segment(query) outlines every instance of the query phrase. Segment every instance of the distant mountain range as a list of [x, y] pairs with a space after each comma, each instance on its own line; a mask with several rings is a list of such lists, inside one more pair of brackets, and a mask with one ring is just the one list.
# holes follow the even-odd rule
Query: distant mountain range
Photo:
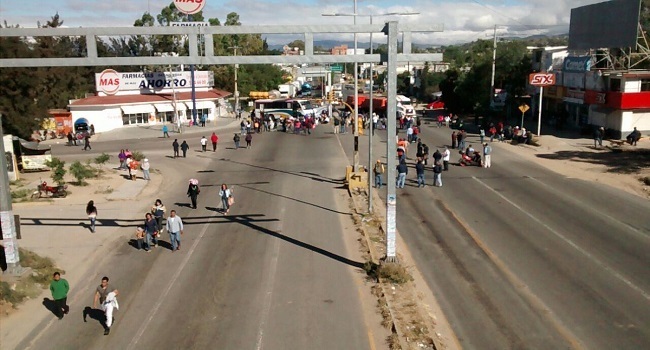
[[[354, 47], [354, 41], [323, 40], [314, 40], [314, 47], [321, 47], [328, 50], [336, 46], [347, 45], [349, 49]], [[547, 39], [562, 39], [566, 38], [568, 41], [568, 33], [566, 34], [554, 35], [550, 36], [544, 35], [534, 35], [526, 37], [501, 37], [500, 40], [524, 40], [531, 41]], [[442, 46], [435, 44], [413, 43], [414, 47], [423, 49], [425, 48], [438, 47]], [[370, 48], [370, 43], [358, 41], [357, 46], [360, 49], [366, 49]], [[283, 50], [283, 46], [287, 44], [278, 44], [276, 45], [269, 45], [269, 49], [274, 50]], [[465, 42], [452, 45], [444, 45], [447, 46], [453, 46], [466, 44]], [[373, 42], [373, 46], [376, 48], [381, 43]]]

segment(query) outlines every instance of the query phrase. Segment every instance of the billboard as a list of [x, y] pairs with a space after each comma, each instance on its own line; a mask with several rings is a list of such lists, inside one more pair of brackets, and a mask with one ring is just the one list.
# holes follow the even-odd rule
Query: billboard
[[[140, 91], [141, 94], [166, 93], [172, 93], [173, 89], [187, 89], [191, 88], [191, 72], [187, 71], [169, 72], [118, 72], [111, 69], [107, 69], [100, 73], [96, 73], [96, 91], [101, 95], [112, 95], [119, 94], [120, 91]], [[214, 83], [214, 75], [212, 71], [195, 71], [195, 88], [211, 87]]]
[[641, 0], [614, 0], [571, 9], [569, 40], [569, 50], [585, 50], [603, 48], [613, 48], [636, 47]]

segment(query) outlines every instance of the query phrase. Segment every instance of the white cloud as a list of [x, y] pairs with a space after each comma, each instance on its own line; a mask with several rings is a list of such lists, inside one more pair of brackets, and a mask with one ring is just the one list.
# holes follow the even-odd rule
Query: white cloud
[[[485, 38], [492, 33], [493, 25], [499, 25], [499, 34], [504, 36], [552, 33], [567, 33], [571, 8], [601, 2], [602, 0], [458, 0], [404, 0], [397, 3], [384, 0], [358, 0], [358, 14], [374, 14], [396, 12], [420, 12], [417, 16], [374, 17], [375, 23], [390, 19], [402, 22], [427, 24], [432, 23], [443, 23], [445, 28], [444, 33], [413, 34], [414, 43], [451, 44]], [[24, 10], [24, 4], [18, 1], [0, 0], [0, 22], [5, 20], [10, 24], [19, 24], [26, 27], [34, 27], [39, 20], [42, 24], [58, 11], [67, 26], [130, 26], [149, 8], [154, 16], [172, 0], [150, 0], [146, 1], [120, 0], [34, 0], [38, 5]], [[353, 13], [353, 2], [348, 0], [343, 3], [339, 0], [292, 1], [226, 0], [208, 0], [204, 13], [206, 18], [217, 17], [223, 24], [229, 12], [237, 12], [243, 25], [299, 25], [322, 24], [353, 24], [352, 17], [322, 17], [322, 13]], [[332, 39], [351, 40], [352, 36], [321, 34], [315, 36], [315, 40]], [[288, 38], [282, 35], [277, 43], [273, 37], [268, 41], [272, 44], [284, 43]], [[357, 23], [368, 23], [368, 17], [358, 16]], [[359, 35], [360, 41], [367, 41], [368, 35]], [[379, 34], [375, 40], [381, 39]]]

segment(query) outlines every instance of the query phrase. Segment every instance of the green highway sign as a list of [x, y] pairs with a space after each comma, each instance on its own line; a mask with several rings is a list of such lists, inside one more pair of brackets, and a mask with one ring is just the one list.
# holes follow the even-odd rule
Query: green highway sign
[[343, 68], [344, 68], [342, 64], [335, 64], [331, 66], [331, 72], [343, 72]]

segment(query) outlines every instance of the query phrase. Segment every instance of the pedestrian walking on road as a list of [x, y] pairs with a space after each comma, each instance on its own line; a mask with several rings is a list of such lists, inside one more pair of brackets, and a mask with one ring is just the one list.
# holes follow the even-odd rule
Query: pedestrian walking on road
[[436, 149], [436, 150], [433, 155], [434, 165], [436, 162], [440, 162], [443, 156], [439, 149]]
[[90, 145], [90, 134], [88, 133], [86, 133], [84, 137], [84, 146], [83, 150], [92, 149]]
[[239, 134], [235, 133], [233, 139], [233, 140], [235, 144], [235, 149], [238, 149], [240, 145], [240, 138]]
[[441, 166], [440, 162], [436, 162], [433, 168], [434, 176], [434, 180], [433, 185], [435, 186], [442, 187], [442, 182], [441, 175], [443, 170], [442, 169], [442, 164]]
[[214, 131], [211, 136], [211, 141], [213, 148], [213, 152], [215, 152], [217, 148], [218, 138], [218, 137]]
[[488, 145], [488, 143], [484, 143], [483, 146], [484, 146], [483, 150], [484, 158], [484, 162], [483, 167], [486, 168], [490, 168], [491, 166], [491, 153], [492, 151], [491, 146]]
[[252, 133], [248, 132], [245, 138], [246, 144], [246, 148], [249, 149], [251, 148], [252, 140]]
[[405, 184], [406, 177], [408, 173], [408, 167], [405, 160], [401, 160], [397, 166], [397, 170], [398, 174], [396, 181], [396, 187], [399, 188], [404, 188]]
[[141, 168], [143, 172], [143, 176], [144, 180], [150, 180], [150, 164], [148, 159], [146, 158], [145, 158], [142, 163]]
[[168, 232], [170, 236], [170, 241], [172, 248], [172, 252], [177, 251], [175, 250], [180, 250], [181, 242], [181, 236], [183, 233], [183, 223], [181, 218], [176, 215], [176, 210], [171, 210], [170, 215], [167, 219], [166, 226]]
[[375, 188], [376, 188], [380, 189], [382, 185], [382, 179], [383, 175], [385, 172], [385, 168], [381, 161], [381, 160], [378, 159], [375, 165], [373, 170], [375, 178]]
[[482, 144], [484, 143], [484, 139], [486, 135], [485, 136], [485, 131], [483, 127], [479, 125], [479, 129], [480, 129], [479, 133], [480, 143]]
[[208, 139], [204, 136], [201, 137], [200, 141], [202, 152], [206, 152], [207, 148]]
[[[451, 153], [448, 147], [445, 147], [445, 149], [442, 154], [443, 166], [444, 166], [443, 169], [444, 171], [448, 171], [448, 166], [450, 159], [450, 155]], [[434, 163], [435, 165], [435, 162]]]
[[86, 211], [90, 221], [90, 229], [92, 233], [95, 233], [95, 226], [97, 213], [97, 209], [94, 204], [94, 200], [90, 200], [87, 204]]
[[602, 147], [602, 142], [604, 135], [604, 127], [601, 127], [594, 130], [594, 146], [595, 148]]
[[232, 190], [228, 188], [226, 184], [222, 184], [219, 193], [222, 203], [222, 211], [224, 215], [228, 214], [230, 206], [235, 203], [234, 202]]
[[421, 158], [417, 158], [416, 168], [416, 172], [417, 178], [418, 188], [423, 187], [425, 187], [425, 169], [424, 164]]
[[157, 246], [157, 238], [159, 233], [158, 226], [157, 222], [151, 213], [146, 213], [145, 216], [144, 228], [145, 236], [145, 249], [148, 253], [151, 248]]
[[159, 233], [163, 232], [164, 228], [162, 224], [166, 211], [166, 207], [165, 207], [160, 199], [156, 199], [155, 203], [152, 207], [151, 209], [151, 213], [153, 214], [157, 224], [157, 229]]
[[192, 203], [192, 207], [193, 209], [197, 209], [197, 200], [198, 196], [200, 193], [200, 189], [198, 185], [198, 180], [196, 179], [190, 179], [188, 188], [187, 193], [188, 197], [190, 197]]
[[463, 150], [461, 149], [465, 148], [466, 140], [466, 134], [464, 130], [462, 130], [457, 133], [458, 143], [458, 149]]
[[168, 128], [167, 125], [163, 125], [162, 130], [163, 134], [163, 138], [169, 138]]
[[124, 148], [123, 150], [122, 148], [119, 154], [118, 153], [118, 158], [120, 162], [119, 170], [123, 170], [126, 169], [126, 159], [127, 159]]
[[67, 304], [67, 295], [69, 291], [69, 285], [67, 280], [60, 278], [60, 274], [58, 271], [53, 273], [53, 279], [50, 284], [50, 289], [54, 302], [56, 309], [55, 313], [60, 321], [64, 316], [64, 314], [68, 314], [69, 310], [69, 306]]
[[452, 149], [456, 149], [457, 145], [457, 135], [456, 131], [453, 131], [451, 135], [451, 141], [452, 139], [451, 147]]
[[185, 140], [184, 140], [180, 146], [181, 149], [183, 154], [183, 158], [186, 158], [186, 154], [188, 149], [189, 149], [189, 146]]
[[97, 287], [94, 298], [93, 305], [93, 309], [97, 309], [97, 305], [99, 301], [100, 308], [104, 313], [106, 318], [104, 324], [105, 330], [103, 335], [109, 335], [111, 327], [114, 321], [113, 314], [114, 310], [119, 310], [119, 305], [117, 302], [117, 297], [119, 293], [118, 289], [109, 284], [109, 278], [105, 276], [101, 279], [101, 284]]
[[174, 157], [175, 158], [179, 157], [179, 144], [177, 139], [175, 139], [172, 144]]

